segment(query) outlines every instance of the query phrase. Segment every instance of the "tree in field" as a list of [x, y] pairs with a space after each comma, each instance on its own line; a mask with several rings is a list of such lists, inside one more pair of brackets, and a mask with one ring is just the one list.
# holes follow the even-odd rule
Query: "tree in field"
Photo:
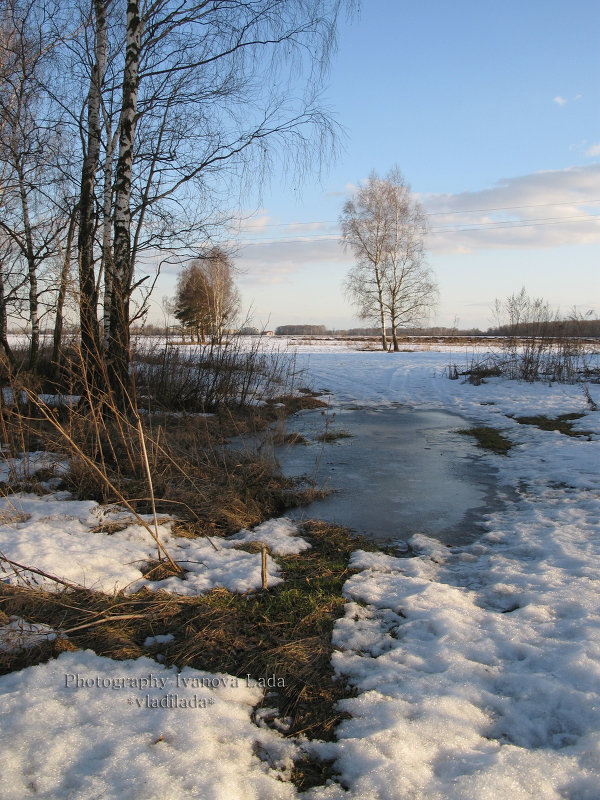
[[191, 341], [204, 342], [208, 325], [207, 306], [208, 288], [206, 278], [197, 262], [186, 266], [179, 274], [175, 298], [171, 308], [174, 315], [183, 328], [185, 339], [185, 330], [189, 333]]
[[192, 341], [204, 342], [208, 336], [213, 343], [220, 343], [227, 325], [235, 320], [239, 307], [239, 296], [233, 280], [233, 265], [225, 253], [220, 248], [212, 248], [205, 256], [194, 261], [179, 274], [176, 296], [173, 308], [175, 316], [190, 333]]
[[394, 167], [383, 180], [374, 173], [360, 186], [354, 197], [345, 203], [340, 220], [343, 245], [353, 253], [355, 261], [346, 281], [346, 292], [358, 309], [360, 317], [378, 323], [381, 331], [382, 349], [388, 350], [386, 330], [389, 322], [394, 350], [398, 351], [398, 326], [416, 324], [428, 315], [437, 298], [437, 287], [431, 271], [425, 262], [424, 240], [427, 229], [426, 217], [422, 206], [412, 195], [399, 170]]

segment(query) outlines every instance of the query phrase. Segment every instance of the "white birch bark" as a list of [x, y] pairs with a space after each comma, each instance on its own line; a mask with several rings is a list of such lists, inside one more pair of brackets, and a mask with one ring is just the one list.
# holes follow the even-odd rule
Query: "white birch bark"
[[[89, 380], [97, 373], [97, 360], [99, 356], [99, 338], [97, 314], [98, 299], [94, 268], [95, 201], [94, 197], [95, 179], [100, 155], [101, 139], [100, 111], [102, 86], [106, 67], [107, 47], [107, 31], [106, 8], [104, 0], [94, 0], [95, 50], [87, 102], [87, 150], [83, 159], [79, 208], [80, 214], [78, 249], [80, 292], [79, 304], [80, 310], [81, 344]], [[90, 380], [95, 386], [96, 380]]]
[[128, 0], [126, 15], [126, 43], [122, 101], [119, 123], [119, 149], [116, 172], [114, 216], [113, 273], [108, 350], [109, 375], [112, 387], [117, 397], [123, 398], [129, 391], [129, 307], [132, 278], [131, 245], [131, 186], [139, 79], [139, 63], [143, 23], [141, 18], [139, 0]]

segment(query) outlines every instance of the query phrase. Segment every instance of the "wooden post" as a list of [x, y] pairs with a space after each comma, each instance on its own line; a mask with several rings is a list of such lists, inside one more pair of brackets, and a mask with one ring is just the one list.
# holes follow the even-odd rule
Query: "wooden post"
[[266, 545], [263, 543], [261, 543], [261, 567], [262, 587], [265, 591], [268, 587], [267, 568], [267, 556]]

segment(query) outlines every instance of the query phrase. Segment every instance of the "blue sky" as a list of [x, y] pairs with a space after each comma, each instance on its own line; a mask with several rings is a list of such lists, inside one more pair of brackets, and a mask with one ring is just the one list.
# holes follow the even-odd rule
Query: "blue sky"
[[[600, 224], [600, 3], [529, 0], [499, 2], [363, 0], [360, 16], [342, 23], [325, 97], [344, 131], [339, 156], [320, 178], [309, 170], [300, 191], [277, 179], [258, 197], [247, 197], [245, 212], [255, 210], [254, 217], [242, 225], [237, 263], [242, 272], [238, 281], [246, 308], [252, 306], [255, 322], [274, 326], [291, 322], [321, 323], [334, 328], [362, 325], [343, 296], [342, 283], [353, 259], [339, 247], [337, 222], [345, 197], [374, 169], [382, 176], [396, 163], [431, 215], [427, 258], [440, 284], [440, 305], [431, 323], [489, 326], [493, 301], [525, 286], [533, 296], [542, 296], [566, 312], [573, 306], [600, 314], [598, 267]], [[174, 293], [174, 276], [166, 274], [157, 288], [157, 296]]]

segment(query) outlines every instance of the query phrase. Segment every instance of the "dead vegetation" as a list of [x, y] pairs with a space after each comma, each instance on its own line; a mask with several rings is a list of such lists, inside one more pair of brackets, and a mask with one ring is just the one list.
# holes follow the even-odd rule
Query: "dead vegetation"
[[[143, 401], [151, 410], [159, 407], [160, 386], [169, 385], [183, 393], [189, 374], [177, 375], [178, 356], [169, 351], [145, 353], [145, 368], [161, 367], [152, 396], [147, 385], [144, 401], [129, 397], [127, 413], [109, 393], [93, 397], [75, 351], [70, 362], [64, 364], [52, 383], [48, 377], [36, 379], [4, 363], [5, 395], [12, 399], [0, 417], [0, 433], [9, 473], [5, 491], [67, 489], [76, 498], [123, 504], [134, 514], [159, 513], [173, 515], [193, 526], [195, 535], [205, 532], [226, 534], [253, 525], [312, 499], [300, 484], [281, 475], [273, 459], [244, 444], [244, 437], [253, 436], [298, 410], [325, 405], [314, 396], [294, 393], [295, 367], [278, 355], [274, 360], [254, 351], [248, 354], [224, 346], [227, 359], [214, 348], [187, 358], [186, 365], [209, 389], [195, 396], [197, 407], [214, 409], [197, 413], [162, 411], [141, 413], [137, 408]], [[59, 478], [47, 469], [34, 475], [24, 454], [34, 451], [50, 452], [69, 466]], [[239, 442], [236, 450], [227, 444], [233, 437]], [[222, 389], [226, 381], [228, 394], [219, 394], [217, 383]]]
[[352, 437], [352, 434], [348, 431], [341, 429], [339, 430], [328, 430], [318, 435], [316, 438], [317, 441], [328, 443], [334, 442], [338, 440]]
[[600, 367], [597, 340], [584, 336], [590, 320], [573, 310], [569, 318], [561, 318], [557, 309], [553, 309], [545, 299], [530, 297], [524, 288], [502, 301], [495, 300], [495, 314], [498, 324], [496, 330], [503, 335], [495, 339], [476, 343], [487, 348], [474, 354], [467, 369], [459, 373], [456, 365], [452, 364], [448, 371], [449, 377], [454, 379], [463, 374], [468, 381], [476, 385], [485, 382], [485, 378], [502, 376], [513, 380], [570, 383], [598, 382], [600, 378]]

